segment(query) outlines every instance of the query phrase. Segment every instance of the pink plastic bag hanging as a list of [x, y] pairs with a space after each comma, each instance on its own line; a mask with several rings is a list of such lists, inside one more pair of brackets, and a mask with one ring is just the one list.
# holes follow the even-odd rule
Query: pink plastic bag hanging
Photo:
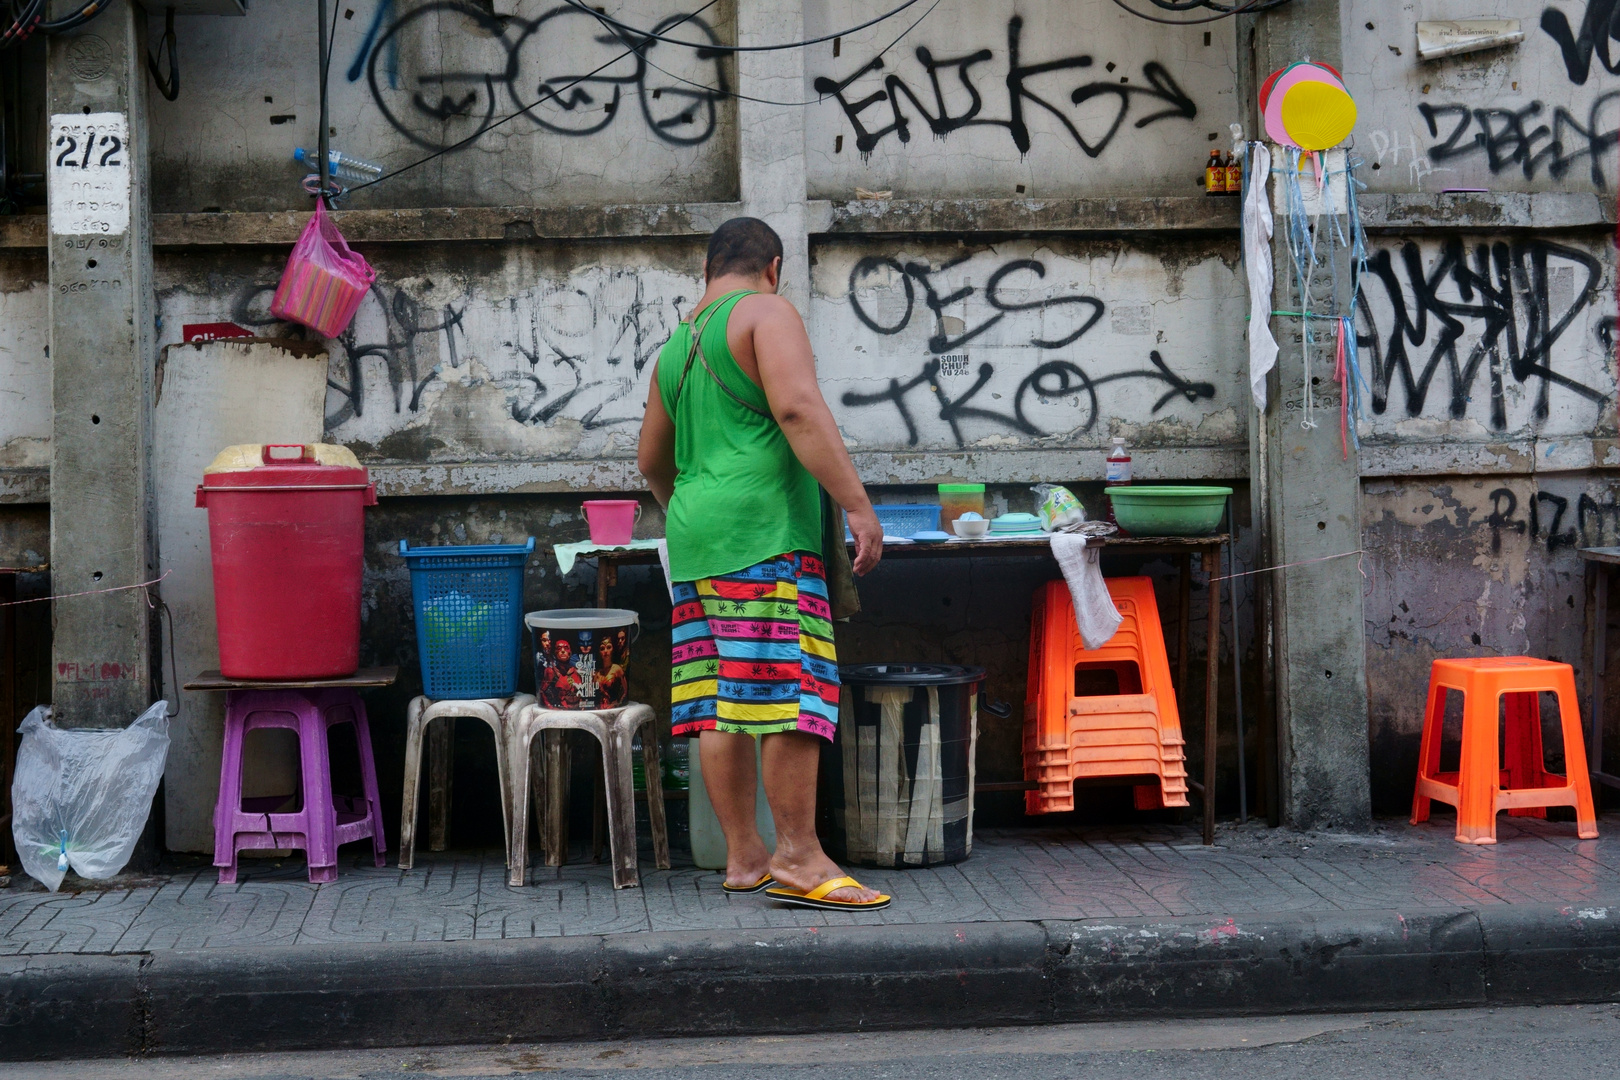
[[325, 337], [336, 337], [348, 325], [377, 275], [362, 256], [350, 249], [318, 199], [315, 212], [296, 243], [269, 309], [274, 317], [308, 326]]

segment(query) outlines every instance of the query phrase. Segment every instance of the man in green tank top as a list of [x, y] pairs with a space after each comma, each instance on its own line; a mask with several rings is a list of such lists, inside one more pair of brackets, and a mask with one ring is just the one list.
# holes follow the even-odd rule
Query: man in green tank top
[[[813, 352], [801, 317], [789, 301], [777, 295], [782, 263], [781, 239], [763, 220], [735, 217], [714, 231], [705, 262], [706, 292], [660, 353], [642, 427], [638, 462], [653, 494], [667, 510], [667, 539], [675, 602], [672, 620], [673, 732], [678, 737], [698, 736], [703, 782], [727, 841], [726, 891], [767, 893], [780, 902], [820, 908], [868, 910], [888, 905], [890, 899], [846, 877], [821, 849], [813, 823], [820, 738], [833, 739], [838, 718], [838, 672], [823, 564], [821, 487], [845, 510], [856, 544], [854, 571], [863, 575], [879, 563], [883, 532], [817, 382]], [[755, 826], [756, 736], [778, 843], [774, 856], [768, 852]]]

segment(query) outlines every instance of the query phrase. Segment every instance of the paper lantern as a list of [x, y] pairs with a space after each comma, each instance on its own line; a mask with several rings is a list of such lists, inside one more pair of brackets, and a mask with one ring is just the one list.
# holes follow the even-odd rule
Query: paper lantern
[[1357, 113], [1355, 104], [1337, 71], [1325, 64], [1300, 62], [1273, 73], [1263, 84], [1260, 93], [1260, 105], [1267, 135], [1278, 144], [1314, 151], [1327, 149], [1344, 140], [1353, 128]]

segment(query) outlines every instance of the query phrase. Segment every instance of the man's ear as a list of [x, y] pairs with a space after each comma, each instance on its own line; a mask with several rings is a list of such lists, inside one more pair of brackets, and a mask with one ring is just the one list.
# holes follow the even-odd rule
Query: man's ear
[[767, 267], [763, 276], [774, 292], [780, 283], [780, 275], [784, 257], [778, 256]]
[[706, 255], [703, 261], [703, 278], [706, 283], [710, 279], [709, 266], [709, 260]]

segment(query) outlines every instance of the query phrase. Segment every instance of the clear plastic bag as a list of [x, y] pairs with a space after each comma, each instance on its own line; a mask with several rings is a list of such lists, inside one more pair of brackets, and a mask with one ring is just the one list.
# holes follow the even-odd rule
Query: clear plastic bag
[[362, 256], [352, 251], [328, 215], [321, 201], [317, 199], [316, 210], [297, 241], [274, 295], [270, 310], [273, 317], [302, 324], [329, 338], [338, 336], [348, 325], [377, 275]]
[[126, 865], [149, 815], [152, 800], [164, 771], [168, 746], [168, 702], [158, 701], [126, 729], [59, 729], [50, 722], [50, 707], [35, 707], [22, 722], [12, 792], [14, 842], [24, 871], [55, 892], [70, 868], [85, 879], [110, 879]]
[[1041, 499], [1038, 511], [1043, 530], [1047, 532], [1060, 532], [1073, 531], [1086, 522], [1085, 512], [1078, 500], [1066, 487], [1043, 483], [1031, 488]]

